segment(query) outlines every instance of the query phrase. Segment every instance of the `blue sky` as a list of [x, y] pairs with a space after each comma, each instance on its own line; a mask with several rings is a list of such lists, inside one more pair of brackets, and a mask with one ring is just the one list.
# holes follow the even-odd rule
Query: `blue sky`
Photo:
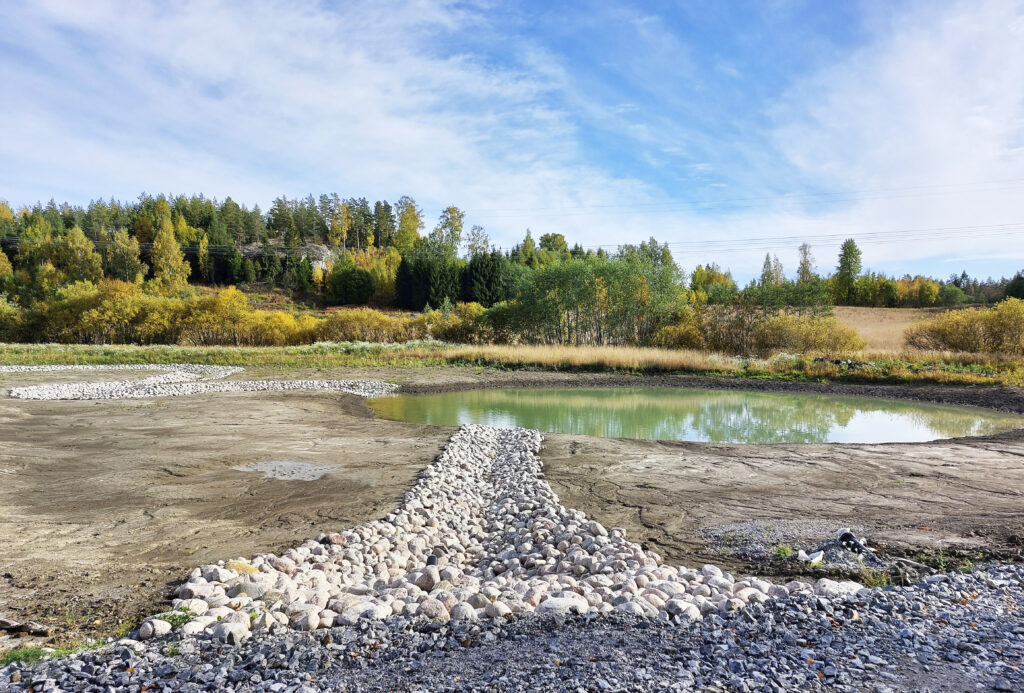
[[98, 197], [135, 198], [140, 192], [199, 193], [265, 206], [276, 196], [328, 192], [393, 200], [410, 193], [432, 221], [445, 205], [458, 204], [502, 246], [511, 246], [526, 232], [560, 232], [586, 246], [612, 246], [653, 236], [668, 242], [684, 267], [715, 260], [743, 279], [757, 274], [766, 251], [775, 252], [792, 272], [800, 239], [811, 241], [821, 270], [830, 270], [842, 237], [860, 239], [867, 267], [892, 273], [1008, 275], [1024, 267], [1024, 7], [1021, 2], [861, 2], [775, 1], [499, 3], [441, 1], [300, 3], [266, 0], [251, 2], [40, 2], [0, 4], [0, 78], [6, 96], [0, 104], [0, 196], [15, 206], [55, 197], [83, 203]]

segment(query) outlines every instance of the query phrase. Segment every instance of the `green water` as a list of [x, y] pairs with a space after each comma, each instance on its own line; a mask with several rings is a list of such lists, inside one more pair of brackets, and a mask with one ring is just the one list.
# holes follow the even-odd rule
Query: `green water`
[[1024, 427], [1024, 417], [974, 408], [894, 401], [875, 398], [809, 394], [638, 387], [634, 388], [538, 389], [490, 389], [436, 394], [388, 396], [369, 400], [368, 404], [381, 418], [439, 425], [474, 423], [505, 427], [520, 426], [550, 432], [659, 440], [756, 443], [834, 443], [919, 442], [951, 437], [985, 435]]

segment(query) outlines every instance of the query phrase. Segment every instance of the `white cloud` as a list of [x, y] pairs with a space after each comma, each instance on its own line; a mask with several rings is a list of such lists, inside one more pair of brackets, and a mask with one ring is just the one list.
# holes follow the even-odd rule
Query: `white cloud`
[[[519, 42], [500, 64], [459, 46], [464, 37], [496, 34], [486, 8], [440, 0], [301, 6], [281, 1], [161, 3], [51, 2], [0, 5], [0, 23], [12, 29], [0, 39], [0, 82], [6, 86], [0, 113], [0, 194], [15, 203], [44, 198], [134, 197], [139, 191], [198, 192], [265, 205], [275, 196], [331, 191], [374, 198], [413, 194], [433, 215], [450, 202], [469, 210], [468, 223], [484, 223], [500, 244], [511, 245], [529, 224], [535, 232], [558, 231], [586, 245], [615, 244], [654, 235], [668, 241], [801, 235], [1024, 222], [1024, 185], [1004, 181], [1024, 181], [1024, 22], [1020, 3], [995, 1], [903, 6], [866, 17], [874, 35], [863, 46], [793, 84], [769, 109], [772, 131], [751, 133], [750, 140], [721, 142], [729, 157], [715, 157], [715, 140], [687, 125], [687, 106], [668, 98], [657, 112], [614, 91], [597, 96], [581, 94], [571, 60], [540, 40]], [[878, 269], [945, 272], [950, 258], [1002, 257], [1007, 239], [978, 237], [864, 247], [866, 264]], [[646, 14], [630, 24], [650, 42], [650, 54], [619, 45], [621, 71], [656, 98], [661, 68], [677, 63], [684, 78], [695, 71], [686, 43]], [[626, 173], [592, 155], [579, 128], [595, 122], [621, 136], [622, 145], [649, 143], [649, 170]], [[728, 180], [742, 202], [701, 204], [701, 194], [663, 180], [665, 162], [683, 152], [698, 156], [691, 175], [711, 175], [707, 189]], [[698, 250], [679, 257], [688, 266], [714, 258], [746, 277], [758, 273], [764, 248], [709, 257]], [[764, 198], [766, 190], [806, 188], [837, 194]], [[981, 274], [1010, 272], [1008, 260], [966, 267]], [[821, 268], [831, 267], [833, 247], [816, 247]], [[795, 242], [779, 252], [789, 267], [795, 267]]]

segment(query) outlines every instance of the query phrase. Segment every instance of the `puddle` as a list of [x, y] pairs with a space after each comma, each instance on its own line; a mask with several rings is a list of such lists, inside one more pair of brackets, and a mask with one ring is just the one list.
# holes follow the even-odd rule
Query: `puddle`
[[826, 394], [635, 387], [622, 388], [496, 389], [384, 397], [368, 400], [368, 404], [381, 418], [438, 425], [483, 424], [502, 427], [522, 426], [548, 432], [639, 439], [742, 443], [854, 443], [921, 442], [945, 438], [996, 434], [1023, 426], [1024, 417], [976, 408]]

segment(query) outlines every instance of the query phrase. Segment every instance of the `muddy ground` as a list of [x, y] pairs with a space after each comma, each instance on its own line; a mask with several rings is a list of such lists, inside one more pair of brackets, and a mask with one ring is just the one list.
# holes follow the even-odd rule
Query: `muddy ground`
[[[377, 420], [357, 397], [335, 393], [227, 393], [155, 400], [80, 402], [34, 402], [9, 399], [6, 388], [18, 384], [111, 377], [100, 374], [39, 374], [0, 375], [0, 616], [52, 624], [60, 639], [112, 632], [155, 610], [194, 565], [284, 548], [316, 535], [382, 516], [396, 504], [417, 473], [438, 454], [453, 429]], [[1024, 430], [992, 437], [900, 445], [732, 445], [600, 439], [586, 436], [548, 435], [542, 455], [547, 477], [566, 505], [580, 508], [606, 525], [626, 527], [629, 535], [676, 563], [695, 564], [711, 561], [737, 571], [771, 573], [776, 567], [745, 563], [704, 541], [703, 529], [751, 519], [826, 521], [831, 526], [857, 525], [888, 550], [913, 556], [923, 551], [950, 557], [1019, 557], [1024, 533]], [[255, 369], [235, 377], [327, 377], [386, 378], [414, 391], [521, 385], [639, 384], [637, 377], [443, 368], [435, 369], [307, 371]], [[1003, 388], [870, 387], [660, 377], [643, 379], [643, 384], [804, 389], [979, 405], [1024, 413], [1024, 390]], [[232, 467], [267, 461], [303, 461], [334, 468], [318, 481], [281, 481]]]

